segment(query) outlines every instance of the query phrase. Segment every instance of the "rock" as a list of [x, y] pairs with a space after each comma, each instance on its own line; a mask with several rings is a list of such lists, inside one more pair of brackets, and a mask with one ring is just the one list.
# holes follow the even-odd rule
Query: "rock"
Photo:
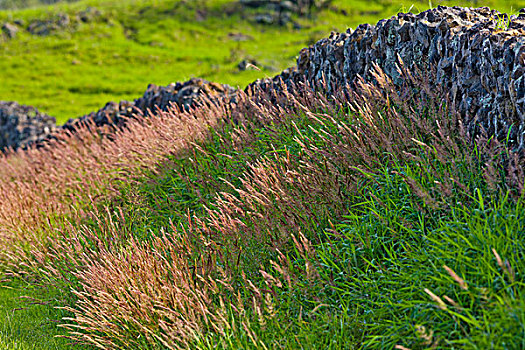
[[65, 14], [59, 14], [57, 18], [56, 23], [60, 28], [64, 28], [69, 26], [71, 22], [70, 19], [69, 15]]
[[293, 24], [293, 29], [298, 30], [299, 30], [303, 29], [303, 25], [302, 25], [299, 23], [294, 21]]
[[56, 126], [55, 118], [43, 114], [33, 107], [20, 105], [15, 102], [0, 102], [0, 151], [10, 148], [25, 148], [34, 143], [38, 145], [42, 144], [47, 140], [53, 138], [56, 132], [63, 130], [75, 131], [78, 127], [87, 123], [92, 123], [100, 127], [106, 127], [108, 132], [125, 125], [127, 120], [138, 115], [147, 115], [149, 111], [154, 113], [158, 110], [166, 111], [172, 106], [186, 111], [200, 103], [215, 103], [224, 98], [228, 102], [235, 102], [237, 90], [229, 86], [211, 82], [201, 79], [195, 78], [182, 83], [175, 83], [162, 87], [150, 84], [143, 96], [133, 101], [109, 102], [99, 110], [78, 118], [71, 119], [62, 126]]
[[85, 10], [81, 11], [77, 14], [78, 20], [79, 20], [84, 23], [88, 23], [93, 21], [97, 17], [101, 16], [101, 13], [97, 8], [93, 7], [87, 7]]
[[[439, 91], [444, 90], [448, 91], [451, 110], [459, 113], [472, 136], [478, 134], [482, 129], [502, 141], [508, 140], [509, 146], [523, 153], [525, 148], [525, 9], [516, 16], [507, 16], [487, 7], [473, 9], [440, 6], [418, 14], [404, 13], [380, 21], [375, 25], [361, 24], [354, 30], [350, 29], [343, 33], [334, 33], [300, 52], [296, 66], [286, 70], [276, 77], [256, 81], [246, 88], [246, 92], [250, 97], [259, 89], [268, 91], [281, 89], [283, 82], [288, 89], [305, 81], [314, 86], [323, 81], [327, 96], [332, 95], [334, 89], [351, 88], [361, 78], [371, 82], [375, 80], [372, 70], [377, 64], [399, 86], [405, 83], [399, 69], [400, 65], [412, 71], [435, 72], [429, 78], [430, 88]], [[146, 114], [148, 110], [167, 110], [171, 104], [187, 111], [206, 95], [213, 104], [220, 99], [235, 102], [236, 90], [228, 86], [209, 82], [201, 79], [193, 79], [183, 83], [171, 84], [165, 87], [150, 85], [143, 97], [131, 102], [109, 103], [103, 108], [86, 116], [69, 121], [63, 128], [74, 130], [80, 122], [91, 121], [98, 125], [120, 126], [136, 114]], [[39, 137], [42, 123], [35, 122], [38, 127], [29, 136], [30, 142]], [[25, 121], [36, 119], [26, 118], [19, 122], [0, 121], [0, 125], [25, 125]], [[5, 144], [11, 145], [22, 144], [25, 139], [19, 135]], [[16, 127], [7, 127], [8, 132], [18, 132]], [[498, 18], [507, 19], [503, 27]]]
[[281, 1], [279, 4], [281, 12], [282, 11], [294, 12], [298, 10], [298, 8], [297, 4], [296, 4], [291, 1]]
[[71, 25], [71, 20], [68, 14], [59, 14], [54, 18], [46, 20], [35, 20], [30, 23], [27, 28], [27, 31], [34, 35], [45, 36], [49, 35], [58, 30], [63, 29], [69, 28]]
[[238, 42], [250, 41], [254, 39], [252, 36], [241, 33], [230, 33], [232, 32], [228, 33], [228, 38], [233, 41]]
[[290, 14], [288, 12], [284, 12], [279, 14], [279, 25], [284, 26], [292, 22], [292, 18]]
[[268, 0], [239, 0], [239, 3], [244, 6], [247, 7], [254, 8], [258, 8], [267, 6], [270, 2], [271, 3], [276, 1]]
[[255, 67], [254, 69], [260, 70], [256, 67], [259, 65], [257, 61], [252, 59], [245, 59], [240, 62], [239, 63], [237, 66], [240, 71], [246, 71], [247, 69]]
[[398, 86], [404, 83], [398, 68], [402, 62], [410, 71], [435, 72], [430, 81], [431, 87], [448, 90], [452, 110], [459, 112], [472, 136], [483, 130], [503, 141], [509, 136], [509, 145], [520, 152], [525, 150], [525, 9], [517, 16], [508, 16], [485, 7], [475, 9], [439, 6], [418, 14], [402, 13], [372, 25], [365, 24], [344, 33], [334, 33], [301, 52], [297, 61], [297, 66], [272, 79], [262, 79], [247, 87], [246, 91], [251, 94], [256, 86], [263, 89], [280, 89], [280, 82], [284, 81], [290, 86], [305, 80], [314, 85], [324, 78], [329, 96], [333, 89], [354, 85], [359, 76], [368, 81], [374, 80], [371, 70], [377, 64]]
[[47, 21], [35, 20], [28, 25], [27, 30], [29, 32], [34, 35], [38, 35], [43, 36], [49, 35], [53, 30], [57, 29], [54, 23]]
[[52, 133], [56, 130], [56, 122], [55, 118], [39, 112], [35, 107], [20, 105], [15, 102], [6, 102], [0, 101], [0, 151], [9, 148], [17, 149], [18, 147], [25, 148], [34, 143], [40, 142], [47, 138]]
[[237, 90], [229, 86], [215, 83], [202, 79], [195, 78], [182, 83], [173, 83], [164, 87], [160, 87], [151, 83], [142, 97], [137, 99], [133, 102], [123, 101], [119, 103], [111, 102], [107, 103], [102, 109], [79, 118], [71, 119], [62, 127], [69, 130], [74, 130], [79, 124], [90, 121], [99, 126], [108, 125], [120, 127], [124, 125], [127, 119], [132, 118], [136, 115], [147, 115], [149, 110], [154, 113], [158, 110], [166, 111], [172, 106], [177, 107], [183, 110], [188, 110], [200, 102], [202, 97], [206, 97], [212, 101], [216, 101], [222, 98], [226, 98], [234, 101]]
[[4, 23], [1, 28], [4, 33], [6, 34], [9, 39], [13, 39], [19, 31], [19, 28], [14, 24], [8, 23]]
[[333, 0], [240, 0], [239, 3], [243, 6], [249, 8], [253, 8], [264, 9], [272, 12], [281, 14], [286, 12], [287, 13], [295, 13], [299, 15], [303, 15], [310, 13], [314, 10], [322, 9], [323, 8], [328, 7]]
[[198, 22], [202, 22], [206, 20], [208, 16], [208, 11], [204, 8], [200, 9], [197, 9], [195, 12], [195, 21]]
[[273, 24], [275, 20], [273, 15], [269, 13], [265, 13], [263, 14], [259, 14], [254, 17], [254, 19], [256, 23], [269, 25]]

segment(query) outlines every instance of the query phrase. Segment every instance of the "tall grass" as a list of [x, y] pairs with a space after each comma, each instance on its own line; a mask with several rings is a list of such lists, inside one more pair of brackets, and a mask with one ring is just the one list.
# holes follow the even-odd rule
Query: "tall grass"
[[223, 114], [218, 110], [227, 110], [227, 105], [189, 113], [174, 111], [168, 117], [160, 112], [157, 118], [145, 118], [131, 122], [128, 128], [115, 131], [97, 129], [92, 125], [87, 125], [72, 134], [65, 132], [61, 134], [46, 147], [14, 152], [2, 156], [0, 160], [0, 175], [2, 179], [0, 186], [0, 223], [2, 251], [7, 260], [12, 259], [17, 260], [17, 256], [9, 256], [14, 248], [40, 241], [48, 236], [53, 237], [54, 225], [61, 226], [65, 217], [81, 218], [87, 215], [85, 208], [92, 201], [110, 198], [118, 183], [131, 181], [144, 169], [148, 169], [169, 154], [175, 154], [188, 147], [190, 143], [205, 136], [210, 128], [217, 123], [216, 116]]
[[[523, 157], [488, 136], [467, 134], [457, 116], [449, 111], [443, 93], [430, 88], [423, 77], [406, 74], [406, 87], [398, 90], [378, 68], [374, 84], [361, 81], [355, 90], [337, 90], [330, 99], [304, 85], [257, 93], [250, 97], [240, 94], [237, 106], [203, 106], [188, 114], [172, 111], [129, 122], [128, 128], [108, 137], [85, 130], [76, 135], [66, 135], [52, 147], [9, 155], [3, 159], [2, 192], [14, 214], [2, 213], [5, 248], [22, 247], [7, 258], [16, 273], [59, 288], [69, 296], [59, 302], [71, 316], [63, 321], [67, 337], [102, 348], [399, 348], [522, 348], [524, 340], [523, 255]], [[78, 175], [59, 184], [53, 181], [61, 172]], [[31, 240], [18, 234], [39, 228]], [[39, 203], [56, 203], [46, 208]], [[54, 154], [56, 161], [44, 161]]]

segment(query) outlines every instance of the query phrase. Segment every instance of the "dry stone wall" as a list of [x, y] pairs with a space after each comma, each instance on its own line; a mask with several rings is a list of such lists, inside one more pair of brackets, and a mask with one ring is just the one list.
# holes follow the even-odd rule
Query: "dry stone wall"
[[21, 105], [15, 102], [6, 102], [0, 101], [0, 150], [10, 147], [12, 148], [25, 147], [30, 144], [41, 141], [44, 139], [56, 129], [56, 122], [55, 118], [42, 113], [33, 107]]
[[[384, 70], [396, 84], [403, 84], [397, 67], [401, 60], [408, 69], [432, 73], [429, 83], [441, 91], [448, 91], [450, 107], [461, 114], [469, 130], [474, 134], [483, 129], [501, 140], [508, 139], [510, 146], [519, 151], [525, 151], [525, 8], [517, 15], [509, 16], [485, 7], [475, 9], [441, 6], [418, 14], [402, 13], [389, 19], [381, 20], [375, 25], [364, 24], [343, 33], [333, 33], [328, 37], [301, 51], [295, 67], [286, 70], [273, 79], [258, 80], [246, 88], [248, 94], [254, 93], [256, 87], [263, 89], [279, 89], [282, 81], [291, 85], [305, 80], [313, 85], [324, 79], [327, 84], [327, 93], [331, 94], [331, 89], [352, 86], [359, 77], [373, 81], [371, 70], [376, 64]], [[131, 102], [109, 103], [103, 108], [86, 116], [68, 121], [64, 128], [74, 130], [78, 124], [89, 120], [98, 125], [120, 125], [135, 114], [159, 109], [164, 110], [172, 103], [187, 110], [203, 95], [213, 99], [228, 97], [235, 100], [236, 90], [228, 86], [209, 82], [201, 79], [193, 79], [187, 82], [174, 84], [163, 87], [150, 85], [143, 97]], [[23, 109], [6, 104], [0, 104], [0, 148], [23, 146], [39, 140], [55, 125], [39, 114], [26, 118], [22, 117]]]
[[204, 97], [212, 101], [221, 98], [235, 98], [236, 90], [230, 86], [211, 82], [203, 79], [194, 78], [184, 82], [173, 83], [164, 87], [150, 84], [142, 97], [137, 99], [133, 102], [127, 101], [121, 101], [120, 103], [110, 102], [105, 105], [102, 109], [79, 118], [71, 119], [62, 127], [68, 129], [75, 129], [78, 124], [91, 121], [98, 126], [107, 125], [122, 125], [127, 119], [139, 114], [147, 115], [148, 111], [154, 112], [159, 109], [165, 111], [171, 106], [175, 106], [184, 110], [188, 110]]
[[325, 78], [329, 92], [331, 88], [354, 84], [358, 75], [371, 81], [370, 71], [376, 63], [397, 83], [401, 84], [400, 74], [397, 68], [400, 58], [409, 69], [427, 72], [434, 71], [435, 75], [429, 83], [449, 92], [451, 106], [462, 115], [471, 133], [479, 132], [482, 128], [502, 140], [506, 139], [508, 133], [511, 146], [521, 151], [525, 151], [525, 9], [513, 17], [485, 7], [475, 9], [441, 6], [418, 14], [402, 13], [389, 19], [381, 20], [375, 25], [364, 24], [343, 33], [335, 33], [301, 52], [296, 67], [272, 79], [261, 80], [248, 87], [247, 91], [253, 91], [254, 86], [270, 89], [278, 88], [280, 78], [286, 82], [298, 82], [304, 79], [313, 84]]
[[41, 113], [33, 107], [20, 105], [15, 102], [0, 102], [0, 151], [9, 148], [24, 148], [33, 143], [38, 143], [52, 137], [53, 133], [62, 129], [74, 131], [81, 124], [90, 123], [100, 126], [108, 125], [113, 126], [123, 126], [126, 120], [138, 114], [146, 114], [150, 111], [154, 112], [159, 109], [164, 111], [173, 106], [186, 110], [194, 106], [205, 97], [207, 101], [217, 101], [224, 98], [234, 101], [237, 90], [229, 86], [211, 82], [201, 79], [195, 78], [182, 83], [174, 83], [164, 87], [150, 84], [143, 96], [133, 101], [109, 102], [99, 110], [78, 118], [71, 119], [62, 126], [56, 126], [54, 118]]

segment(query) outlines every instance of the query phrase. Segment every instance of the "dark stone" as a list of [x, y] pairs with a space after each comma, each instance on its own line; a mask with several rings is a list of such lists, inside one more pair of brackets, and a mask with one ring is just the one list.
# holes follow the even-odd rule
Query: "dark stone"
[[92, 22], [97, 17], [101, 16], [101, 12], [96, 8], [92, 7], [88, 7], [84, 10], [79, 12], [77, 15], [78, 18], [81, 22], [86, 23]]
[[[281, 89], [281, 80], [288, 84], [306, 81], [314, 85], [324, 78], [328, 95], [336, 87], [352, 86], [360, 76], [369, 81], [374, 79], [370, 71], [376, 63], [398, 85], [404, 83], [398, 68], [402, 62], [408, 70], [426, 72], [435, 71], [435, 75], [429, 83], [435, 87], [448, 89], [452, 109], [460, 112], [469, 131], [474, 135], [482, 129], [493, 134], [500, 140], [504, 140], [509, 130], [525, 130], [525, 80], [523, 76], [525, 69], [525, 10], [520, 10], [520, 15], [514, 18], [485, 7], [475, 9], [439, 6], [416, 15], [407, 12], [378, 22], [375, 26], [359, 25], [354, 32], [350, 30], [343, 34], [334, 34], [301, 51], [295, 68], [272, 79], [259, 80], [247, 87], [246, 92], [254, 91], [255, 86], [265, 89]], [[517, 132], [512, 132], [510, 141], [519, 151], [525, 151], [524, 136]], [[498, 23], [498, 18], [508, 19], [506, 27]]]
[[260, 24], [264, 24], [269, 25], [273, 24], [275, 20], [273, 15], [269, 13], [264, 13], [266, 14], [259, 14], [254, 17], [255, 22], [259, 23]]
[[223, 85], [198, 78], [195, 78], [182, 83], [173, 83], [164, 87], [160, 87], [151, 83], [142, 97], [137, 99], [133, 102], [127, 101], [122, 101], [118, 103], [112, 102], [107, 103], [102, 109], [79, 118], [71, 119], [62, 127], [69, 130], [74, 130], [79, 124], [91, 122], [98, 126], [108, 125], [119, 127], [125, 125], [127, 119], [133, 118], [137, 115], [147, 115], [150, 110], [153, 114], [159, 110], [166, 111], [171, 107], [187, 111], [202, 101], [202, 97], [206, 97], [210, 101], [214, 102], [224, 98], [234, 101], [236, 93], [235, 89], [227, 85]]
[[233, 41], [238, 42], [250, 41], [254, 39], [252, 36], [241, 33], [228, 33], [228, 38]]
[[13, 39], [19, 31], [19, 28], [14, 24], [8, 23], [4, 23], [1, 28], [2, 30], [9, 39]]
[[201, 79], [195, 78], [182, 83], [175, 83], [162, 87], [150, 84], [143, 96], [133, 101], [109, 102], [99, 110], [78, 118], [71, 119], [62, 126], [56, 126], [55, 118], [43, 114], [33, 107], [20, 105], [15, 102], [0, 102], [0, 151], [10, 147], [14, 149], [26, 147], [34, 143], [38, 145], [53, 137], [54, 133], [63, 129], [75, 132], [78, 127], [89, 123], [101, 127], [108, 126], [106, 130], [110, 131], [125, 125], [128, 119], [143, 115], [147, 116], [149, 112], [155, 113], [159, 110], [166, 111], [170, 108], [177, 108], [187, 111], [194, 107], [199, 103], [215, 103], [226, 98], [226, 102], [235, 102], [237, 90], [229, 86], [211, 82]]
[[244, 71], [250, 68], [251, 67], [256, 67], [258, 66], [258, 62], [256, 60], [250, 59], [245, 59], [240, 62], [239, 63], [237, 66], [240, 71]]
[[4, 150], [8, 148], [16, 149], [20, 147], [25, 148], [34, 143], [40, 142], [48, 137], [56, 128], [56, 122], [55, 118], [39, 112], [35, 107], [20, 105], [15, 102], [6, 102], [0, 101], [0, 151]]
[[35, 20], [29, 23], [27, 30], [30, 33], [34, 35], [45, 36], [49, 35], [59, 30], [68, 28], [72, 25], [71, 18], [66, 14], [59, 14], [53, 18], [45, 20]]
[[[375, 81], [371, 71], [376, 65], [383, 69], [397, 86], [404, 84], [400, 66], [411, 71], [436, 72], [429, 77], [431, 88], [449, 91], [450, 108], [460, 113], [469, 132], [474, 135], [483, 129], [504, 141], [509, 133], [509, 143], [519, 151], [525, 151], [525, 20], [515, 20], [506, 28], [497, 27], [497, 18], [504, 18], [503, 14], [485, 7], [476, 9], [440, 6], [416, 15], [410, 13], [402, 14], [378, 22], [375, 26], [366, 24], [358, 26], [355, 31], [348, 30], [344, 33], [335, 33], [300, 52], [296, 67], [285, 70], [276, 77], [259, 80], [249, 85], [245, 90], [251, 97], [258, 88], [264, 90], [276, 90], [306, 81], [314, 86], [322, 82], [327, 94], [331, 95], [335, 88], [350, 88], [360, 79]], [[126, 120], [137, 114], [147, 114], [147, 111], [166, 110], [172, 105], [187, 111], [205, 96], [212, 102], [224, 99], [235, 103], [236, 90], [228, 86], [208, 82], [201, 79], [193, 79], [187, 82], [174, 84], [163, 87], [150, 85], [143, 97], [131, 102], [109, 103], [103, 108], [86, 116], [69, 121], [63, 128], [74, 130], [79, 123], [90, 121], [98, 125], [124, 126]], [[17, 135], [9, 144], [15, 147], [25, 139]], [[24, 123], [4, 121], [2, 125], [20, 125]], [[40, 131], [35, 131], [29, 139], [33, 140]], [[5, 130], [15, 130], [11, 127]]]

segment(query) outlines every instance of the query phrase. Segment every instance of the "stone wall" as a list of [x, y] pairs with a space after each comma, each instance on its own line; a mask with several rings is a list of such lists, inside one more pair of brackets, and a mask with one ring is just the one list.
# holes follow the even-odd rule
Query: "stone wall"
[[231, 100], [235, 99], [236, 89], [229, 86], [211, 82], [195, 78], [182, 83], [174, 83], [164, 87], [150, 84], [143, 96], [133, 101], [109, 102], [99, 110], [78, 118], [71, 119], [62, 126], [57, 126], [54, 118], [41, 113], [33, 107], [20, 105], [15, 102], [0, 102], [0, 151], [10, 147], [16, 149], [20, 147], [24, 148], [31, 144], [40, 142], [52, 136], [53, 132], [65, 129], [74, 131], [78, 126], [84, 123], [92, 123], [98, 126], [108, 125], [115, 126], [121, 126], [125, 124], [126, 119], [131, 118], [137, 114], [147, 114], [149, 110], [154, 112], [158, 109], [166, 111], [172, 105], [182, 109], [187, 110], [193, 106], [204, 97], [209, 101], [215, 101], [224, 97]]
[[118, 103], [112, 102], [107, 103], [102, 109], [79, 118], [71, 119], [62, 127], [68, 129], [74, 129], [78, 124], [89, 120], [98, 126], [107, 125], [122, 125], [126, 119], [130, 118], [137, 114], [142, 114], [147, 115], [148, 111], [154, 112], [158, 109], [165, 111], [172, 105], [187, 110], [196, 104], [200, 98], [205, 96], [212, 101], [219, 98], [226, 97], [235, 98], [236, 89], [229, 86], [211, 82], [203, 79], [194, 78], [184, 82], [173, 83], [164, 87], [150, 84], [143, 96], [133, 101], [122, 101]]
[[0, 150], [10, 147], [14, 148], [25, 147], [32, 143], [41, 141], [44, 139], [56, 129], [56, 123], [55, 118], [42, 113], [33, 107], [21, 105], [15, 102], [6, 102], [0, 101]]
[[[402, 13], [389, 19], [381, 20], [375, 25], [362, 24], [354, 30], [349, 29], [344, 33], [335, 33], [300, 52], [296, 67], [272, 79], [261, 80], [253, 84], [265, 88], [276, 88], [279, 79], [289, 82], [306, 80], [313, 84], [325, 78], [329, 91], [332, 86], [353, 85], [358, 75], [370, 81], [373, 64], [378, 64], [397, 84], [402, 82], [397, 68], [399, 56], [406, 67], [412, 70], [416, 67], [423, 72], [435, 71], [435, 75], [429, 83], [449, 92], [451, 106], [462, 115], [471, 133], [479, 132], [481, 127], [501, 140], [505, 140], [510, 129], [509, 141], [512, 147], [521, 151], [525, 150], [525, 10], [514, 16], [508, 16], [486, 7], [475, 9], [440, 6], [418, 14]], [[253, 85], [246, 90], [253, 90]]]
[[[264, 89], [279, 89], [281, 80], [288, 83], [307, 80], [313, 85], [325, 78], [329, 94], [333, 87], [352, 86], [359, 76], [369, 80], [373, 79], [370, 71], [376, 63], [398, 84], [403, 84], [398, 68], [400, 58], [410, 70], [418, 69], [424, 72], [432, 72], [430, 84], [442, 91], [448, 91], [451, 108], [461, 113], [467, 127], [474, 134], [483, 129], [502, 140], [509, 139], [510, 147], [525, 152], [525, 9], [514, 17], [486, 8], [471, 9], [441, 6], [418, 14], [402, 13], [389, 19], [379, 21], [376, 25], [362, 24], [354, 30], [350, 29], [343, 33], [335, 33], [300, 52], [296, 67], [288, 69], [273, 79], [258, 80], [246, 88], [248, 94], [253, 93], [255, 86]], [[209, 82], [201, 79], [193, 79], [184, 83], [171, 84], [165, 87], [150, 85], [143, 97], [131, 102], [109, 103], [103, 108], [86, 116], [68, 121], [64, 128], [73, 129], [80, 123], [89, 120], [98, 125], [118, 125], [136, 113], [144, 113], [148, 110], [165, 109], [172, 103], [187, 109], [204, 94], [212, 99], [227, 96], [235, 99], [235, 89], [228, 86]], [[16, 147], [38, 140], [51, 126], [46, 119], [33, 118], [36, 126], [28, 126], [32, 122], [20, 116], [14, 119], [0, 119], [0, 127], [3, 133], [0, 137], [0, 149], [7, 146]], [[0, 113], [7, 115], [12, 112], [1, 112], [4, 107], [0, 106]], [[28, 142], [24, 141], [24, 135], [28, 136]]]

